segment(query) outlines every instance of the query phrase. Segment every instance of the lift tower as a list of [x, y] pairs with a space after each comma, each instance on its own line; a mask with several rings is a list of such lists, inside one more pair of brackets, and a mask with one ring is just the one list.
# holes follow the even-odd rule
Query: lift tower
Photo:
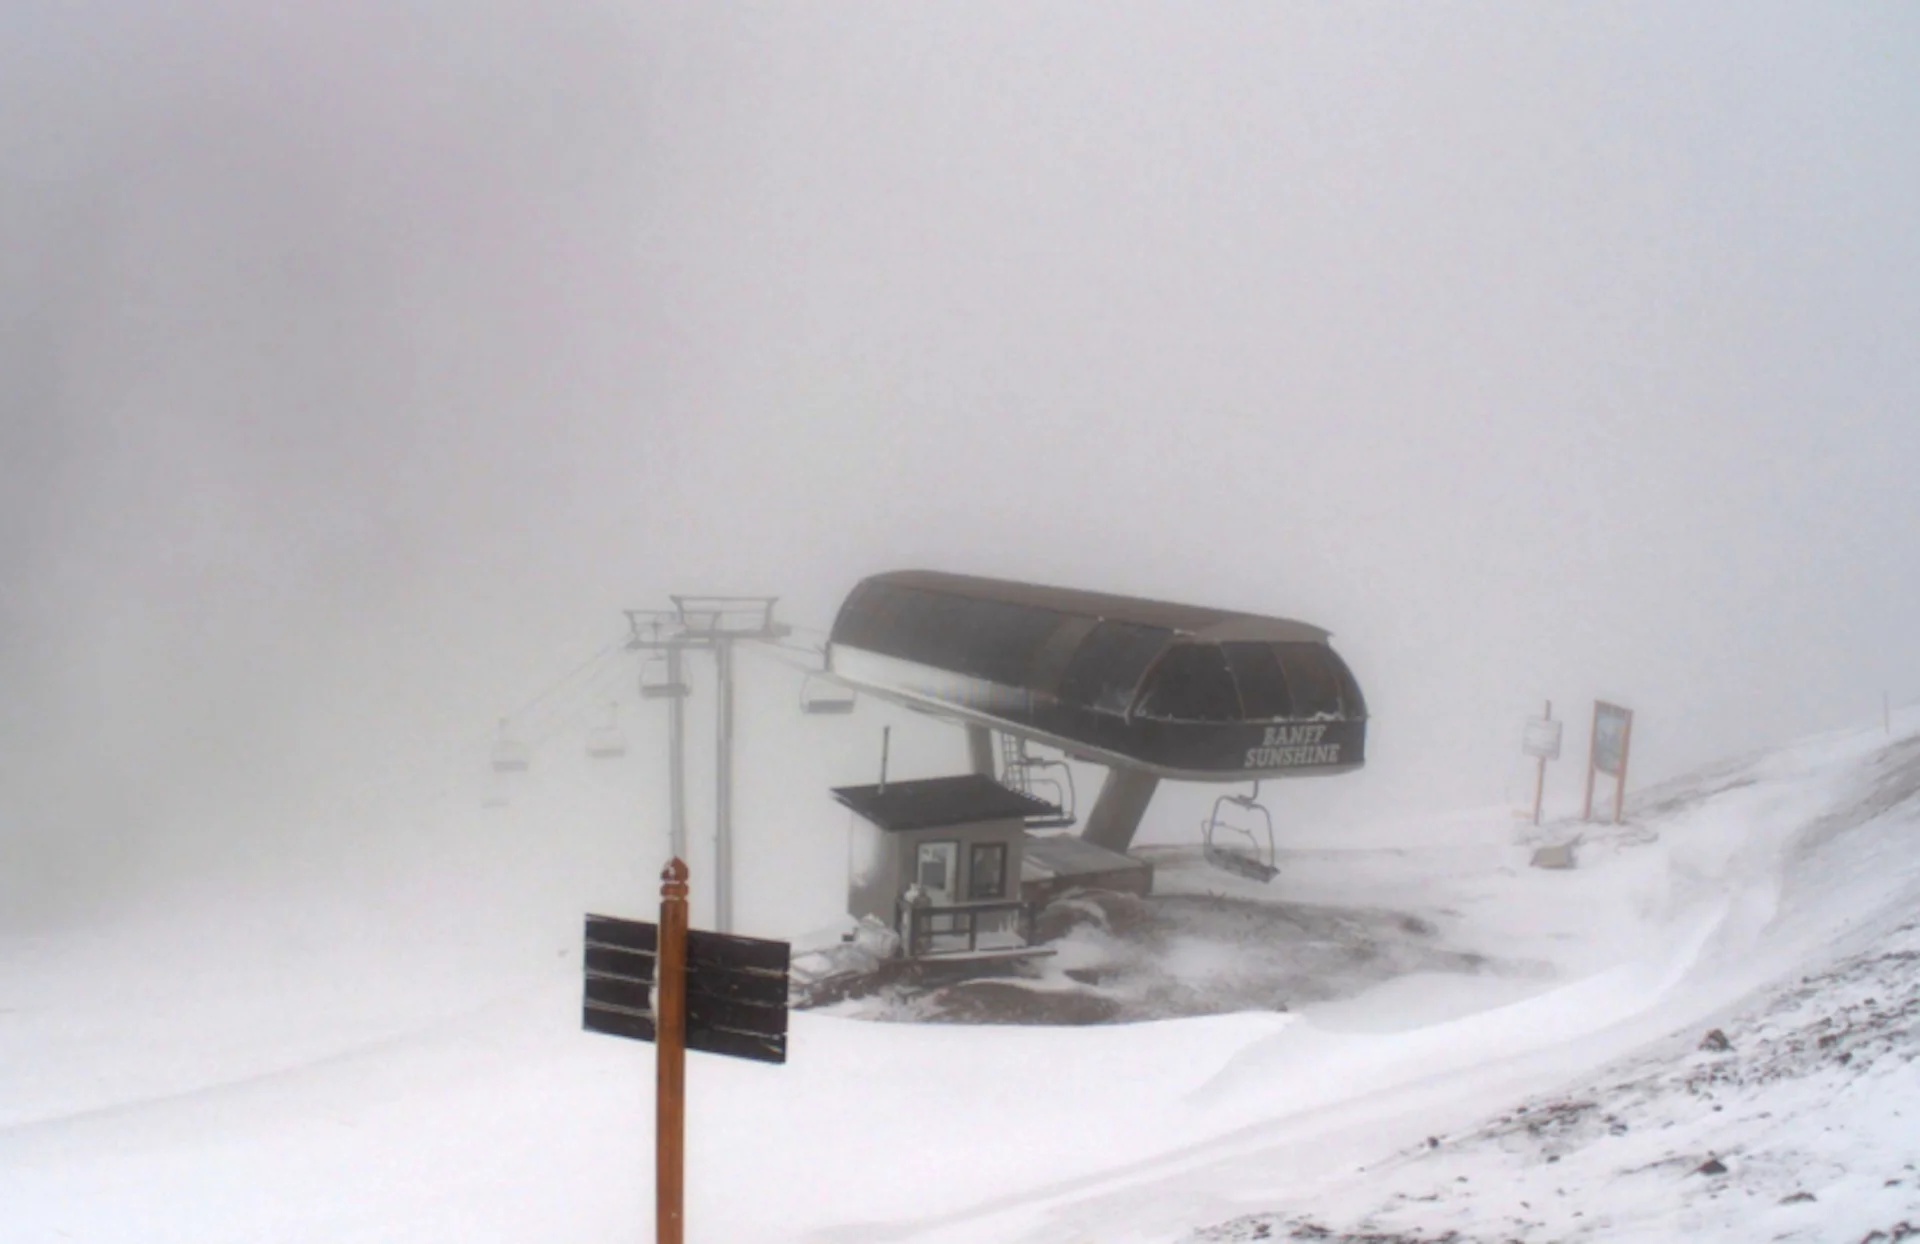
[[656, 611], [627, 610], [630, 631], [627, 649], [665, 655], [667, 677], [650, 687], [643, 677], [642, 696], [670, 699], [670, 745], [671, 841], [674, 858], [686, 858], [684, 713], [682, 702], [689, 692], [683, 678], [683, 653], [692, 648], [712, 651], [717, 668], [715, 847], [715, 928], [721, 933], [733, 932], [732, 755], [733, 713], [733, 644], [741, 640], [770, 641], [786, 636], [790, 629], [773, 618], [777, 596], [670, 596], [673, 609]]

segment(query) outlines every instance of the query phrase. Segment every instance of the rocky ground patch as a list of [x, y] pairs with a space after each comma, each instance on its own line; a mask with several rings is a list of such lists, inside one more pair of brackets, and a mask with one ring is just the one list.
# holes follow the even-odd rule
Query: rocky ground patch
[[1245, 1216], [1195, 1232], [1189, 1241], [1318, 1240], [1350, 1244], [1480, 1244], [1613, 1238], [1668, 1238], [1888, 1242], [1920, 1235], [1920, 1180], [1914, 1143], [1920, 1124], [1920, 921], [1899, 927], [1872, 948], [1775, 988], [1706, 1031], [1684, 1033], [1604, 1070], [1580, 1091], [1531, 1099], [1459, 1135], [1423, 1138], [1370, 1175], [1372, 1195], [1357, 1195], [1345, 1218], [1279, 1212]]

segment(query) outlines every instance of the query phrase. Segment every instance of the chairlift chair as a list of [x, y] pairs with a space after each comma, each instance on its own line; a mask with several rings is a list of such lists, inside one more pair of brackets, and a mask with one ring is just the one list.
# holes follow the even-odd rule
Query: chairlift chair
[[803, 679], [800, 691], [800, 706], [803, 713], [811, 715], [845, 715], [854, 712], [856, 698], [853, 692], [820, 673], [808, 673]]
[[1256, 780], [1249, 795], [1223, 795], [1217, 799], [1211, 815], [1203, 825], [1203, 854], [1208, 863], [1227, 872], [1261, 883], [1270, 883], [1279, 871], [1275, 863], [1275, 847], [1271, 814], [1258, 800], [1259, 784]]
[[665, 655], [655, 653], [643, 663], [640, 676], [640, 693], [643, 699], [662, 699], [685, 698], [690, 690], [686, 682], [673, 680]]
[[507, 722], [503, 718], [499, 724], [499, 734], [493, 746], [491, 757], [491, 769], [497, 773], [513, 773], [524, 772], [530, 768], [531, 755], [528, 746], [512, 738], [507, 733]]
[[586, 751], [589, 756], [596, 759], [612, 759], [624, 756], [627, 749], [626, 739], [617, 723], [618, 703], [610, 703], [607, 722], [589, 731], [586, 741]]
[[1002, 733], [1001, 783], [1008, 787], [1053, 805], [1058, 811], [1053, 814], [1029, 818], [1025, 823], [1031, 829], [1071, 827], [1077, 823], [1076, 796], [1071, 767], [1063, 760], [1035, 757], [1028, 752], [1025, 739]]

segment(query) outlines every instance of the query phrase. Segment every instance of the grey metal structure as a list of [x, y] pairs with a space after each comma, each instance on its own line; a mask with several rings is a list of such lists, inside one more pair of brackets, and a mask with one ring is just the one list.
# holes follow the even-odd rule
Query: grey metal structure
[[[1256, 780], [1249, 795], [1223, 795], [1217, 798], [1211, 814], [1203, 824], [1203, 851], [1208, 862], [1221, 869], [1261, 883], [1270, 883], [1279, 872], [1275, 862], [1276, 850], [1271, 813], [1259, 801], [1259, 784]], [[1235, 814], [1227, 814], [1228, 807], [1236, 810]]]
[[1105, 766], [1109, 771], [1082, 829], [1084, 840], [1114, 852], [1127, 850], [1159, 781], [1231, 782], [1350, 773], [1364, 765], [1368, 712], [1360, 686], [1322, 628], [1299, 620], [1108, 594], [927, 571], [898, 571], [867, 577], [847, 595], [828, 637], [830, 674], [852, 688], [965, 726], [972, 772], [993, 775], [993, 733], [1015, 741], [999, 780], [1036, 794], [1040, 766], [1071, 774], [1065, 763], [1026, 755], [1026, 742], [1056, 750], [1067, 759]]
[[684, 860], [688, 853], [685, 814], [685, 752], [684, 733], [685, 725], [684, 702], [689, 690], [685, 681], [681, 648], [675, 647], [667, 651], [668, 685], [675, 690], [670, 699], [670, 765], [671, 857]]
[[733, 791], [733, 643], [743, 640], [775, 640], [789, 634], [788, 628], [773, 618], [777, 596], [670, 596], [673, 610], [627, 612], [630, 629], [628, 650], [665, 653], [667, 680], [643, 691], [643, 695], [670, 700], [670, 763], [671, 845], [676, 859], [687, 855], [684, 780], [684, 702], [689, 690], [684, 678], [684, 654], [689, 648], [713, 651], [717, 669], [715, 848], [715, 921], [718, 932], [732, 933], [734, 912], [732, 819]]

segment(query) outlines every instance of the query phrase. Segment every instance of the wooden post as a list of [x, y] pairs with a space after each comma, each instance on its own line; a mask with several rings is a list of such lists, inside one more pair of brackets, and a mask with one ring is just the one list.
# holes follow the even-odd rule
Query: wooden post
[[656, 1108], [656, 1244], [683, 1244], [685, 1101], [686, 954], [688, 918], [688, 867], [676, 856], [662, 872], [655, 1009], [657, 1071]]
[[[1537, 828], [1540, 823], [1544, 786], [1544, 778], [1547, 762], [1546, 757], [1543, 753], [1537, 759], [1536, 791], [1533, 809], [1532, 823]], [[1545, 721], [1552, 722], [1551, 701], [1547, 700], [1545, 707]]]
[[1624, 797], [1629, 763], [1633, 715], [1628, 713], [1622, 735], [1619, 769], [1617, 779], [1614, 815], [1614, 824], [1620, 824], [1623, 820]]
[[1593, 800], [1597, 737], [1597, 730], [1600, 713], [1599, 704], [1596, 700], [1593, 715], [1593, 723], [1590, 729], [1589, 758], [1586, 780], [1584, 805], [1582, 821], [1591, 821]]

